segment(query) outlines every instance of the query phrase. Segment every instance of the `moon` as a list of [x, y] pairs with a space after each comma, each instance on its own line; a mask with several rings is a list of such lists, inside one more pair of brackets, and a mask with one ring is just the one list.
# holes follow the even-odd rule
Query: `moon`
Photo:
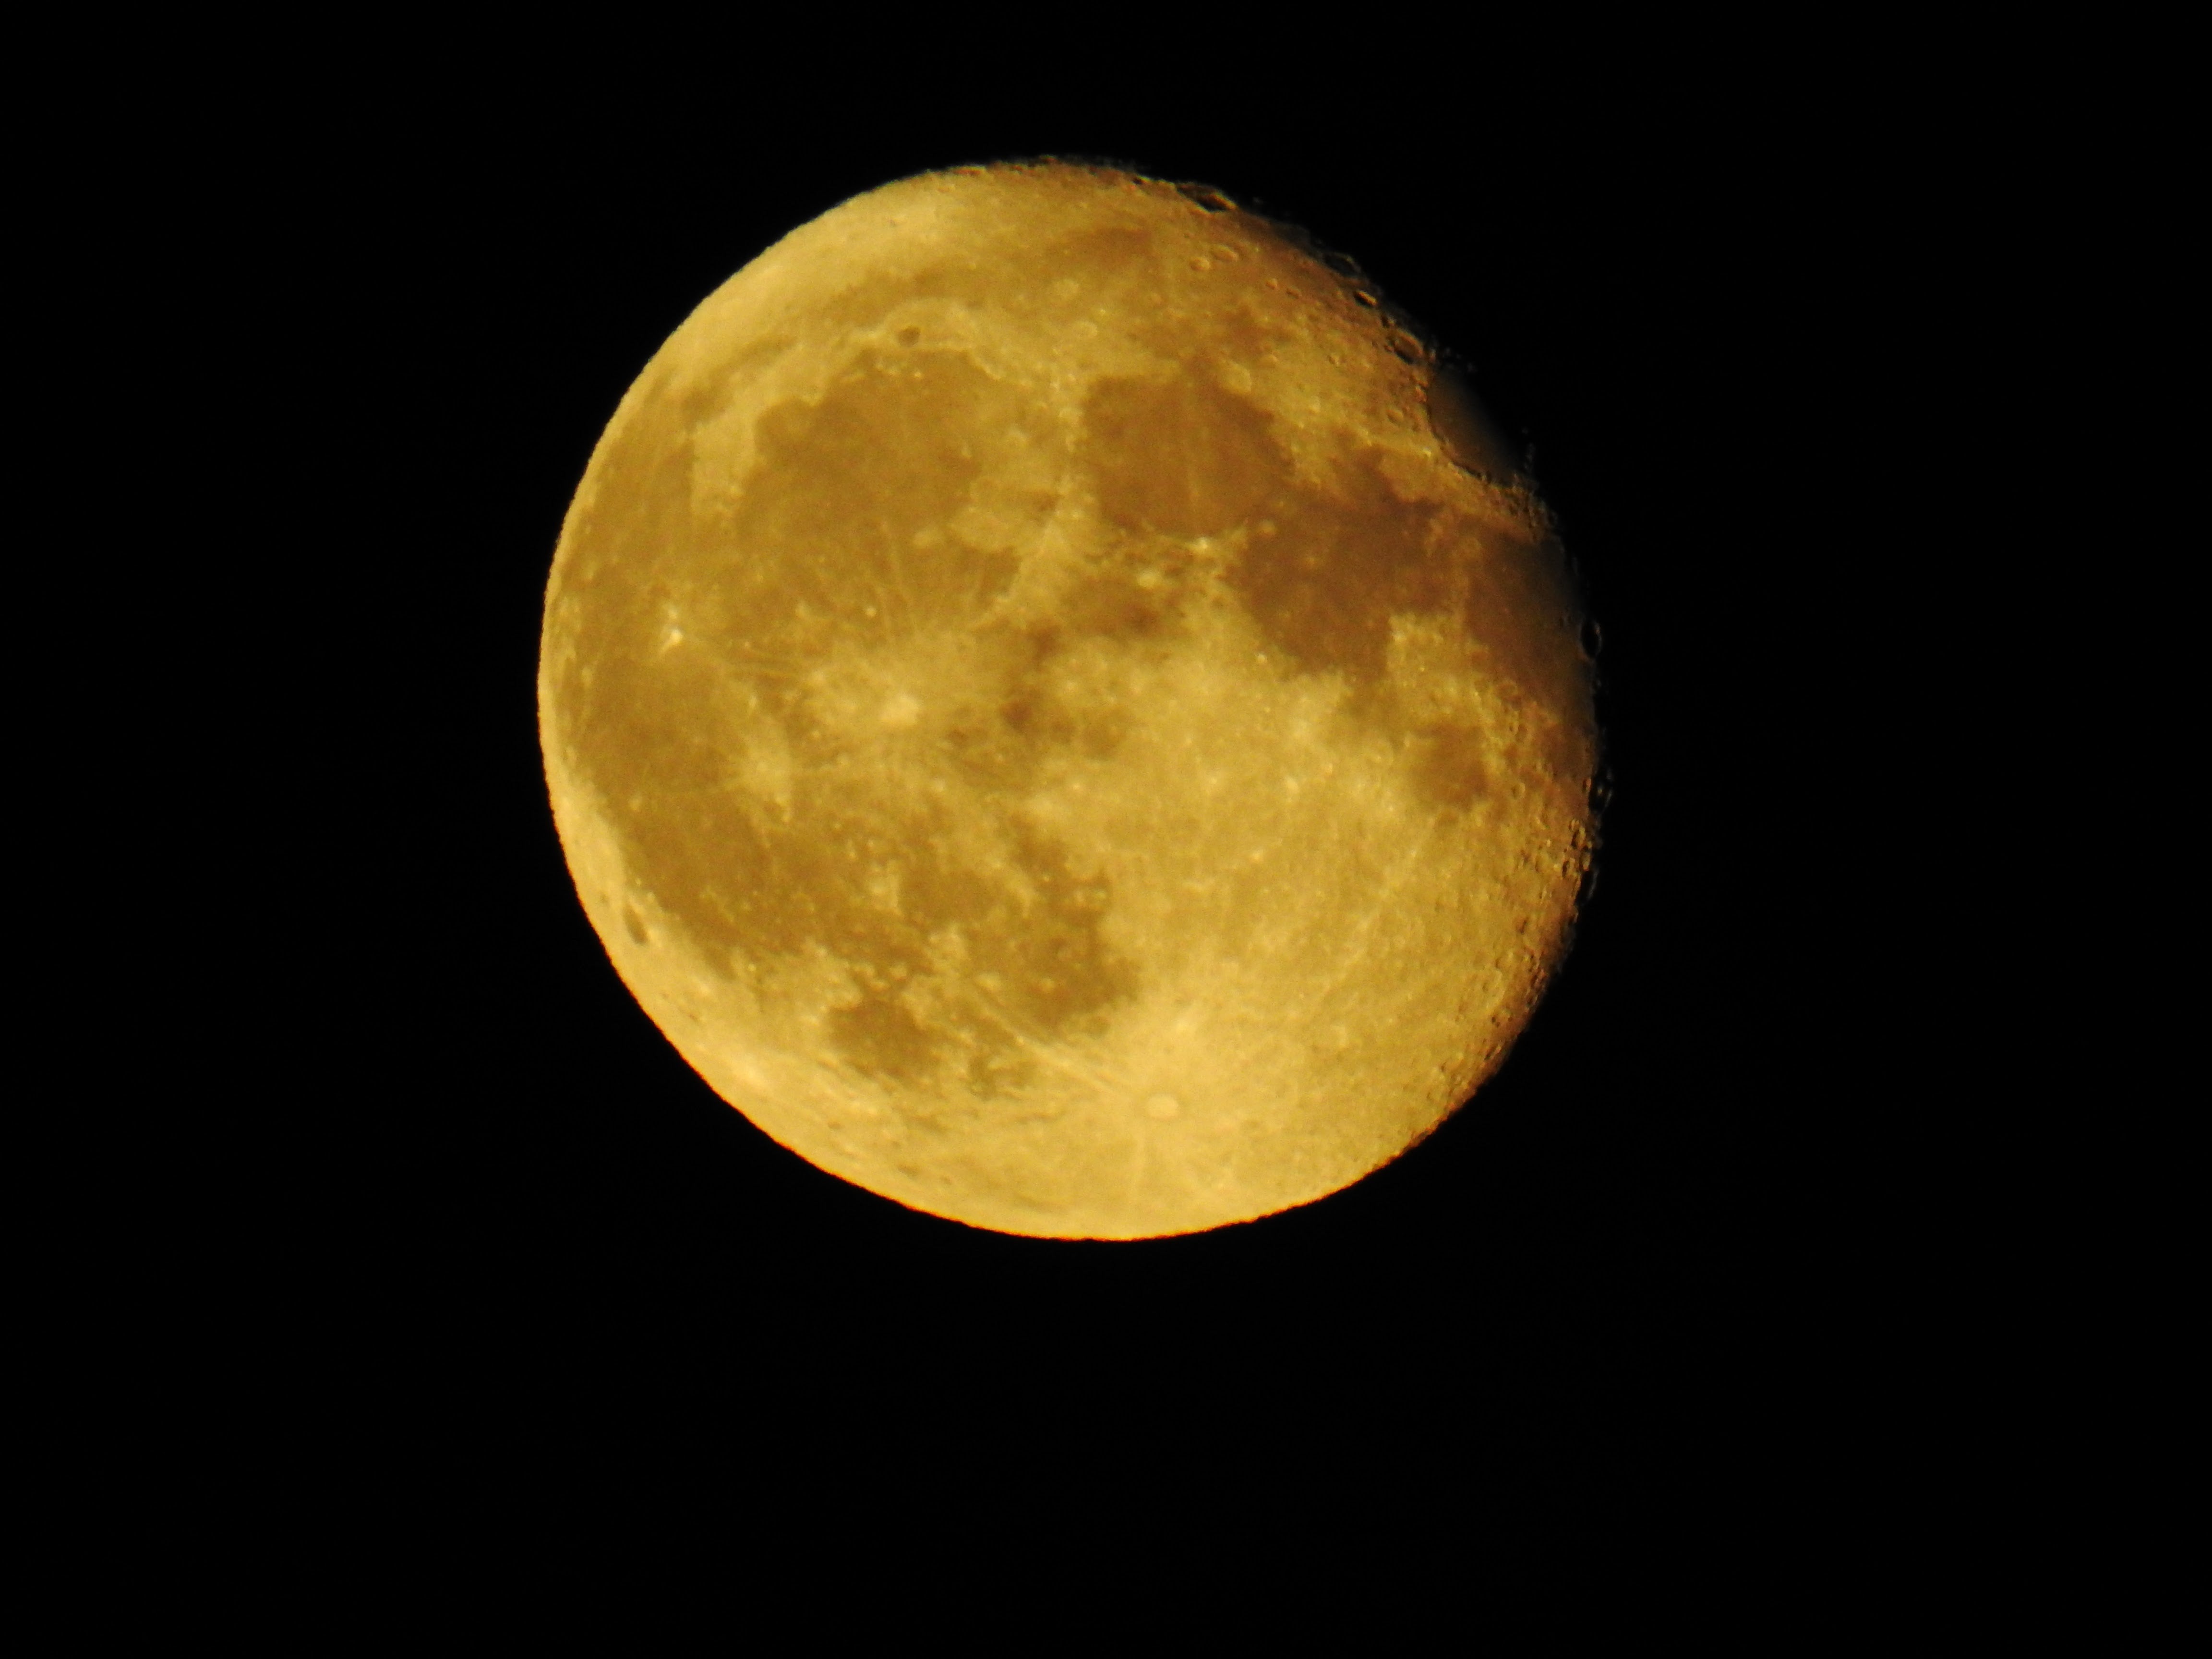
[[1431, 1132], [1501, 1062], [1565, 946], [1589, 853], [1595, 728], [1575, 596], [1547, 515], [1430, 346], [1343, 260], [1218, 193], [1108, 167], [1048, 161], [930, 173], [861, 195], [787, 235], [704, 300], [631, 386], [597, 447], [566, 518], [546, 591], [538, 689], [542, 748], [556, 823], [583, 906], [623, 981], [686, 1062], [767, 1135], [825, 1171], [921, 1212], [1013, 1235], [1124, 1240], [1208, 1230], [1309, 1203], [1360, 1179]]

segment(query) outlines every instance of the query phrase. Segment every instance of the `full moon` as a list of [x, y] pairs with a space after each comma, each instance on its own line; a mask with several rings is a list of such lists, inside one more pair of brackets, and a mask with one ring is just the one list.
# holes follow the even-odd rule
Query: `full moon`
[[1432, 1131], [1502, 1060], [1564, 949], [1589, 855], [1595, 722], [1575, 598], [1547, 515], [1432, 348], [1343, 260], [1216, 192], [1101, 167], [1043, 162], [931, 173], [855, 198], [785, 237], [703, 301], [641, 371], [599, 442], [564, 523], [546, 592], [538, 686], [542, 747], [556, 826], [584, 908], [625, 984], [690, 1066], [764, 1133], [821, 1169], [917, 1210], [1014, 1235], [1125, 1239], [1198, 1231], [1304, 1205], [1358, 1181]]

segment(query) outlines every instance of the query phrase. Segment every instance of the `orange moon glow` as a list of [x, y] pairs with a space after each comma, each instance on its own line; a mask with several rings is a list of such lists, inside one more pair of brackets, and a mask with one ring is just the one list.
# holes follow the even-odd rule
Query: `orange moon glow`
[[1588, 856], [1594, 727], [1578, 616], [1543, 509], [1492, 448], [1472, 405], [1405, 324], [1298, 236], [1213, 194], [1103, 167], [1043, 163], [929, 173], [862, 195], [791, 234], [710, 295], [651, 359], [602, 436], [566, 519], [546, 595], [539, 677], [540, 733], [556, 822], [584, 908], [623, 980], [674, 1047], [726, 1102], [814, 1165], [906, 1205], [984, 1228], [1044, 1237], [1128, 1238], [1200, 1231], [1308, 1202], [1355, 1182], [1432, 1130], [1503, 1059], [1564, 945]]

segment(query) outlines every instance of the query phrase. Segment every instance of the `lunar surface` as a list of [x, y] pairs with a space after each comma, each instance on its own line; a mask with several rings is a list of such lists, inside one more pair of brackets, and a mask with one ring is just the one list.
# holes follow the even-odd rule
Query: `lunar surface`
[[825, 1170], [923, 1212], [1018, 1235], [1121, 1239], [1194, 1231], [1275, 1212], [1345, 1188], [1431, 1132], [1503, 1058], [1563, 947], [1588, 856], [1594, 731], [1578, 616], [1545, 514], [1430, 349], [1341, 262], [1217, 194], [1103, 168], [1042, 162], [925, 174], [861, 196], [793, 233], [709, 296], [646, 366], [602, 437], [566, 520], [546, 596], [538, 690], [544, 757], [562, 843], [587, 914], [625, 982], [686, 1061], [768, 1135]]

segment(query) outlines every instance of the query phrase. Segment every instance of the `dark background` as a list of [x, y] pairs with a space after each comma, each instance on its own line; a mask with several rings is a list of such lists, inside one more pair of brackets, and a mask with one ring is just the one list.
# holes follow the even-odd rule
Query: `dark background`
[[[272, 926], [295, 947], [237, 997], [274, 1112], [256, 1158], [280, 1169], [285, 1308], [316, 1335], [252, 1385], [296, 1403], [285, 1458], [305, 1492], [339, 1480], [396, 1501], [646, 1513], [684, 1493], [740, 1516], [819, 1504], [852, 1526], [919, 1528], [951, 1496], [1047, 1521], [1123, 1504], [1161, 1528], [1335, 1527], [1391, 1550], [1493, 1528], [1561, 1595], [1581, 1584], [1593, 1537], [1780, 1548], [1843, 1505], [1871, 1429], [1865, 1302], [1896, 1199], [1865, 1176], [1855, 1031], [1879, 1026], [1878, 995], [1841, 983], [1859, 909], [1844, 731], [1882, 695], [1851, 634], [1881, 507], [1866, 494], [1897, 399], [1870, 314], [1899, 240], [1867, 112], [1561, 60], [1504, 95], [1480, 76], [1366, 86], [1358, 102], [1271, 78], [1201, 100], [1187, 82], [1000, 95], [973, 84], [841, 103], [815, 83], [717, 103], [547, 86], [486, 112], [435, 86], [246, 125], [210, 163], [249, 258], [224, 266], [223, 337], [265, 438], [235, 461], [278, 534], [228, 574], [268, 625], [225, 681], [272, 803], [262, 828]], [[1109, 1246], [1011, 1239], [913, 1213], [825, 1176], [769, 1142], [687, 1070], [619, 984], [574, 899], [552, 827], [535, 742], [534, 667], [541, 592], [562, 517], [592, 444], [629, 380], [696, 302], [777, 237], [856, 192], [924, 168], [1051, 153], [1108, 159], [1218, 187], [1357, 258], [1386, 295], [1462, 357], [1498, 422], [1528, 450], [1598, 625], [1609, 790], [1596, 880], [1573, 951], [1504, 1070], [1423, 1146], [1351, 1189], [1296, 1212], [1198, 1237]]]

